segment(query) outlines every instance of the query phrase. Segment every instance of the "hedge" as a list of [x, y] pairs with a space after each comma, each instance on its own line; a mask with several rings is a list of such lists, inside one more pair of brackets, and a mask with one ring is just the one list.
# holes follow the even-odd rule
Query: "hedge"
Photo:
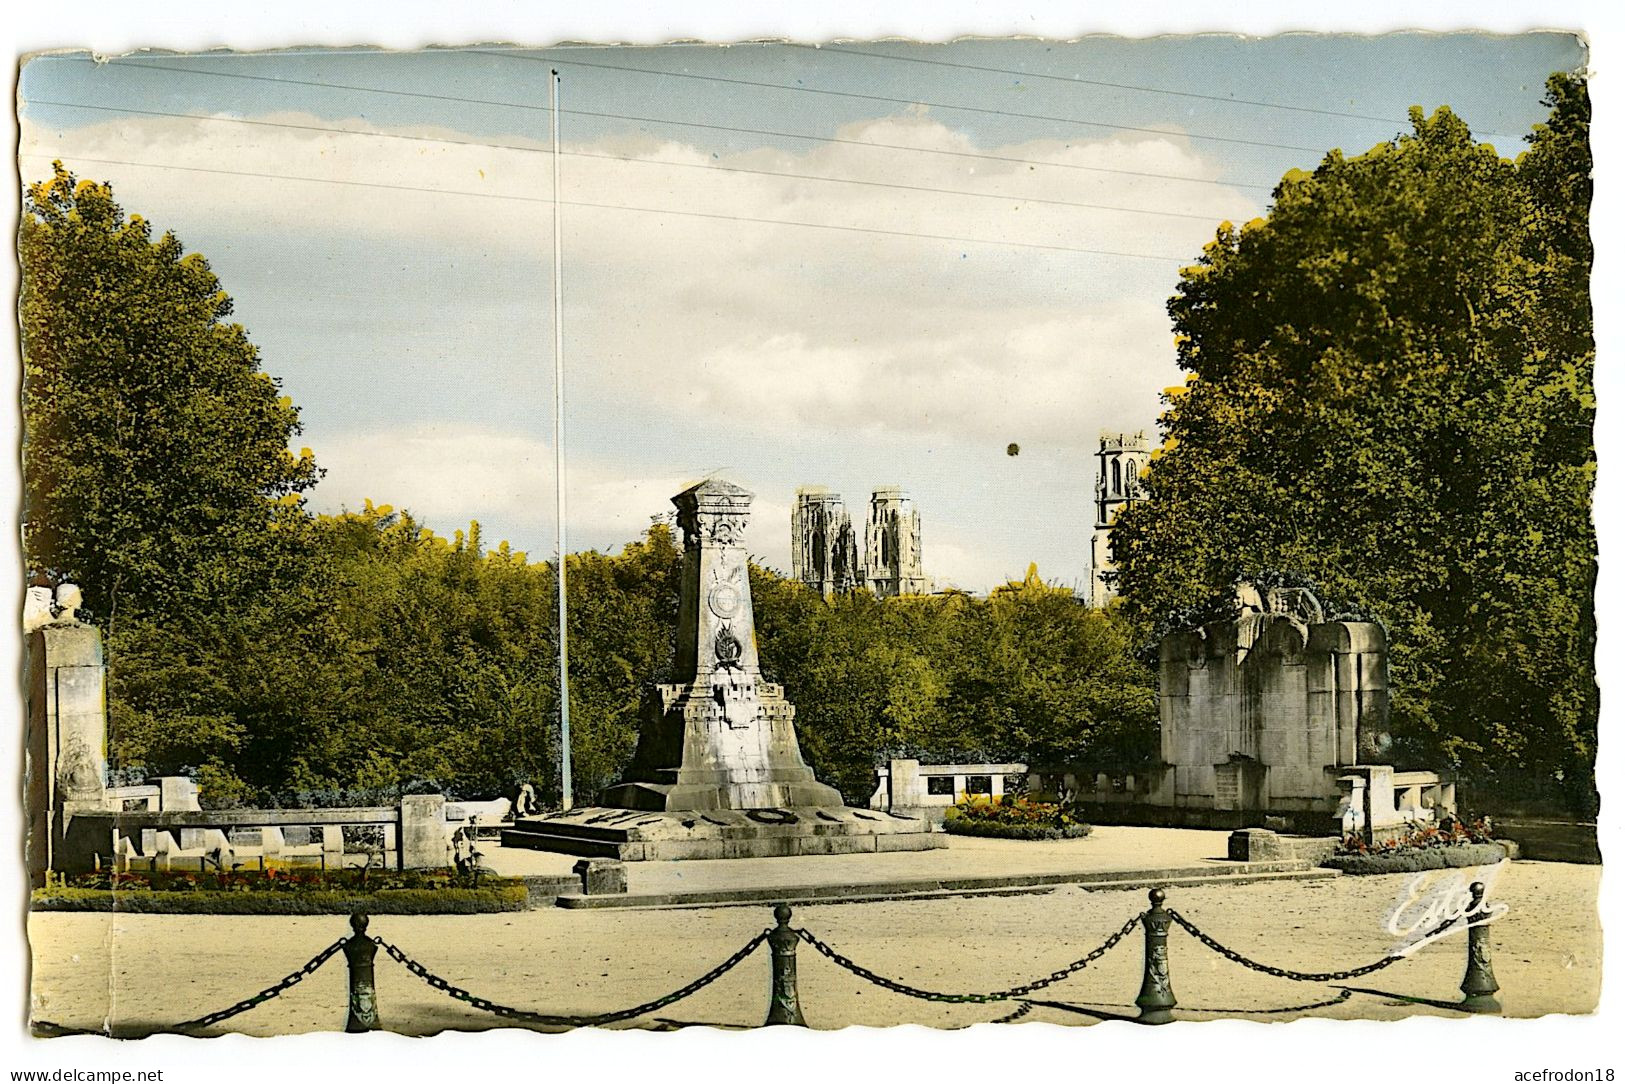
[[350, 914], [360, 910], [372, 915], [473, 914], [525, 910], [529, 893], [523, 881], [505, 880], [478, 888], [416, 889], [387, 889], [363, 893], [335, 891], [274, 892], [168, 891], [119, 891], [57, 887], [35, 890], [30, 898], [32, 911], [76, 911], [171, 914], [274, 915]]
[[1368, 875], [1417, 872], [1434, 869], [1470, 867], [1495, 864], [1507, 857], [1507, 851], [1498, 842], [1435, 847], [1360, 855], [1332, 855], [1321, 864], [1351, 875]]
[[960, 817], [951, 817], [944, 821], [944, 830], [951, 834], [1022, 840], [1053, 840], [1083, 838], [1093, 830], [1089, 824], [1075, 823], [1062, 828], [1040, 824], [1009, 823]]

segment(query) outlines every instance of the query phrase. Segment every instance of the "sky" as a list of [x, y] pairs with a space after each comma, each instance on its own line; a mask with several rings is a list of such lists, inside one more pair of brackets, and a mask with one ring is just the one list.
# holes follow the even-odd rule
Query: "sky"
[[541, 559], [554, 552], [551, 69], [561, 71], [560, 175], [568, 548], [612, 551], [640, 534], [686, 484], [716, 474], [757, 493], [748, 546], [766, 564], [789, 570], [789, 510], [797, 485], [826, 485], [859, 517], [873, 487], [900, 484], [922, 513], [924, 570], [940, 584], [981, 592], [1036, 566], [1052, 583], [1087, 584], [1096, 446], [1102, 431], [1155, 433], [1162, 389], [1180, 381], [1164, 302], [1217, 226], [1266, 214], [1271, 188], [1287, 169], [1312, 169], [1333, 147], [1355, 155], [1407, 128], [1407, 108], [1449, 106], [1508, 156], [1537, 121], [1545, 76], [1586, 62], [1574, 34], [1415, 34], [964, 41], [939, 46], [876, 41], [818, 49], [797, 45], [130, 54], [96, 64], [83, 52], [35, 58], [19, 83], [21, 180], [39, 180], [58, 157], [80, 176], [112, 181], [119, 202], [208, 257], [270, 372], [302, 411], [302, 436], [327, 473], [310, 497], [319, 512], [387, 502], [445, 535], [478, 519], [487, 544], [503, 539]]

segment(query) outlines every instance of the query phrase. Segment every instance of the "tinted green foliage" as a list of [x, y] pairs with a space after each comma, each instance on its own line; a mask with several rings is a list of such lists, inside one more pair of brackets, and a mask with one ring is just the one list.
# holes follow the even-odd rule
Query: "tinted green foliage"
[[[505, 548], [482, 552], [476, 527], [448, 542], [389, 508], [368, 505], [360, 512], [312, 520], [327, 580], [331, 628], [320, 641], [290, 642], [265, 676], [201, 647], [184, 662], [173, 642], [153, 629], [151, 654], [115, 653], [114, 751], [118, 762], [153, 773], [201, 766], [208, 804], [335, 804], [391, 800], [406, 786], [434, 787], [462, 797], [510, 795], [527, 780], [549, 801], [559, 795], [553, 569]], [[1048, 760], [1090, 755], [1136, 762], [1155, 742], [1155, 698], [1149, 673], [1130, 658], [1129, 626], [1031, 578], [980, 600], [959, 596], [879, 600], [864, 592], [826, 602], [800, 584], [753, 566], [752, 581], [764, 670], [787, 687], [808, 762], [852, 802], [868, 799], [877, 757], [893, 753]], [[681, 555], [667, 527], [657, 526], [616, 555], [572, 554], [569, 565], [572, 756], [578, 801], [619, 780], [635, 749], [641, 710], [655, 680], [671, 681]]]
[[1132, 659], [1129, 626], [1117, 616], [1085, 608], [1068, 591], [1047, 587], [1032, 574], [981, 599], [958, 595], [877, 599], [866, 591], [840, 596], [827, 604], [808, 588], [763, 569], [752, 568], [752, 588], [763, 668], [770, 679], [781, 681], [797, 710], [796, 722], [803, 752], [825, 782], [838, 787], [849, 801], [865, 801], [873, 787], [873, 769], [877, 755], [921, 755], [931, 759], [1065, 761], [1086, 756], [1135, 763], [1153, 754], [1156, 741], [1156, 699], [1152, 674]]
[[1220, 231], [1169, 303], [1188, 384], [1169, 393], [1163, 444], [1143, 480], [1152, 498], [1120, 516], [1113, 535], [1126, 613], [1147, 629], [1169, 611], [1196, 606], [1239, 574], [1269, 568], [1306, 572], [1330, 594], [1383, 620], [1391, 633], [1395, 733], [1410, 760], [1463, 765], [1475, 777], [1537, 791], [1557, 783], [1581, 803], [1590, 799], [1598, 706], [1592, 666], [1595, 539], [1588, 504], [1595, 469], [1587, 216], [1590, 192], [1584, 84], [1554, 75], [1546, 101], [1553, 113], [1519, 161], [1504, 160], [1445, 108], [1428, 118], [1413, 110], [1414, 130], [1353, 159], [1332, 152], [1314, 173], [1284, 178], [1268, 219]]
[[287, 442], [299, 431], [298, 412], [265, 372], [242, 327], [225, 322], [233, 307], [203, 257], [186, 253], [172, 233], [153, 241], [149, 223], [118, 208], [109, 185], [78, 181], [56, 163], [52, 179], [29, 186], [18, 242], [23, 272], [19, 310], [24, 362], [24, 551], [30, 570], [95, 586], [86, 595], [91, 610], [106, 621], [120, 614], [181, 613], [192, 607], [281, 590], [306, 554], [289, 551], [271, 525], [298, 513], [299, 497], [318, 477], [312, 457], [290, 453]]

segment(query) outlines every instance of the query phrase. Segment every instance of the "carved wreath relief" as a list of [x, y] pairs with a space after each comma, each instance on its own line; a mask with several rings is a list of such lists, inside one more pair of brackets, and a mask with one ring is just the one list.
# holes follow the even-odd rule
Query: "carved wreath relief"
[[64, 744], [58, 755], [58, 785], [65, 794], [72, 797], [86, 796], [96, 793], [102, 784], [101, 772], [87, 745], [80, 739], [74, 737]]
[[712, 643], [717, 666], [722, 669], [738, 669], [743, 650], [743, 646], [734, 634], [729, 626], [725, 624], [718, 631]]

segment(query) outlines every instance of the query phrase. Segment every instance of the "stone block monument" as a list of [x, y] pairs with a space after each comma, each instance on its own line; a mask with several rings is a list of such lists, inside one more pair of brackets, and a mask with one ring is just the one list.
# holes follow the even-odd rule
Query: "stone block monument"
[[25, 774], [25, 807], [28, 812], [26, 862], [32, 883], [42, 884], [46, 870], [60, 867], [70, 858], [62, 853], [78, 836], [72, 830], [74, 816], [106, 809], [106, 686], [100, 629], [79, 620], [80, 590], [72, 584], [61, 584], [54, 592], [48, 587], [29, 587], [25, 604], [27, 719]]
[[1395, 772], [1389, 753], [1389, 690], [1385, 631], [1375, 622], [1328, 620], [1315, 593], [1304, 588], [1264, 588], [1245, 582], [1237, 587], [1231, 617], [1165, 636], [1159, 648], [1159, 696], [1163, 771], [1149, 798], [1153, 804], [1241, 813], [1322, 813], [1348, 831], [1380, 832], [1431, 818], [1454, 804], [1454, 787], [1431, 772]]
[[920, 819], [846, 806], [836, 789], [818, 782], [801, 755], [793, 723], [794, 712], [781, 687], [761, 679], [744, 540], [752, 494], [727, 482], [711, 479], [673, 497], [684, 542], [676, 660], [682, 683], [657, 686], [647, 703], [638, 748], [625, 781], [605, 791], [603, 805], [540, 818], [522, 818], [502, 836], [502, 844], [627, 860], [751, 857], [926, 849], [943, 844]]

